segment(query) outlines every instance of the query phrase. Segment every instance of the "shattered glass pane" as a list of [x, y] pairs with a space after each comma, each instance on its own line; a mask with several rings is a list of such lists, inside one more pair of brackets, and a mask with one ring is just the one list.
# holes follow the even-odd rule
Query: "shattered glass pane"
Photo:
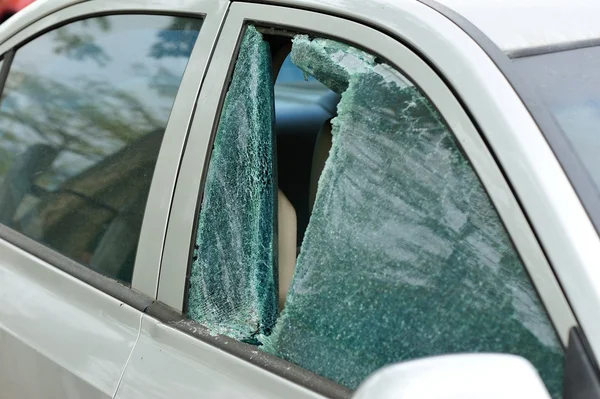
[[521, 262], [491, 202], [472, 168], [436, 111], [419, 91], [390, 67], [357, 49], [328, 40], [296, 36], [291, 58], [299, 67], [342, 95], [337, 117], [333, 121], [333, 144], [321, 178], [313, 212], [301, 249], [294, 278], [284, 310], [272, 334], [262, 338], [266, 350], [353, 389], [370, 373], [386, 364], [432, 355], [465, 352], [494, 352], [513, 353], [527, 358], [535, 365], [554, 396], [560, 396], [563, 358], [562, 347]]
[[274, 325], [277, 314], [276, 238], [276, 193], [274, 185], [274, 155], [273, 151], [274, 101], [271, 59], [269, 47], [257, 30], [250, 26], [244, 36], [230, 86], [226, 96], [207, 175], [188, 293], [188, 316], [210, 328], [212, 332], [252, 342], [254, 335], [268, 333]]

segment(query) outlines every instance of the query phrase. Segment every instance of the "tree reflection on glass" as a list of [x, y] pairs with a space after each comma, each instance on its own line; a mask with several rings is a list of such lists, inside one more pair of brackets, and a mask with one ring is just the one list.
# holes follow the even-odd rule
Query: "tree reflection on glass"
[[108, 275], [126, 281], [130, 279], [141, 222], [158, 152], [177, 90], [201, 24], [201, 20], [151, 15], [119, 15], [79, 21], [47, 33], [18, 49], [9, 74], [0, 107], [0, 221], [49, 246]]

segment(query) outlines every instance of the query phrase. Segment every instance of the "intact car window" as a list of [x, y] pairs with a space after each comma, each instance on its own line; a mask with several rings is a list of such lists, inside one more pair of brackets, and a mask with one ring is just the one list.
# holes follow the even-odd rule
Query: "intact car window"
[[[271, 91], [280, 51], [285, 51], [281, 37], [265, 34], [251, 26], [246, 31], [225, 100], [207, 174], [189, 282], [187, 315], [213, 331], [259, 346], [264, 351], [301, 366], [354, 390], [373, 371], [395, 362], [441, 354], [465, 352], [494, 352], [518, 354], [533, 362], [555, 398], [561, 393], [563, 350], [552, 325], [496, 211], [470, 163], [434, 106], [410, 80], [372, 54], [336, 41], [297, 34], [291, 41], [291, 61], [297, 69], [338, 96], [333, 112], [327, 116], [305, 112], [318, 96], [289, 88], [284, 104]], [[308, 182], [286, 181], [297, 176], [280, 172], [281, 159], [290, 155], [277, 144], [287, 133], [276, 109], [283, 104], [287, 116], [303, 121], [302, 127], [288, 125], [313, 145], [289, 147], [299, 156], [311, 161], [297, 164], [297, 168], [307, 168]], [[308, 209], [308, 226], [300, 224], [296, 203]], [[303, 236], [298, 250], [296, 236]]]
[[149, 189], [162, 139], [179, 85], [201, 25], [201, 19], [154, 15], [116, 15], [81, 20], [48, 32], [17, 49], [5, 86], [0, 107], [0, 222], [103, 274], [127, 283], [131, 280], [137, 245]]

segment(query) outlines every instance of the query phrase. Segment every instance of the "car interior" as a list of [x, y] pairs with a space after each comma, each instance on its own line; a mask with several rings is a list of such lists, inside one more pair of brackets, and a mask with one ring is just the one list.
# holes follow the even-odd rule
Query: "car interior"
[[291, 46], [291, 38], [287, 36], [265, 35], [265, 40], [270, 42], [272, 55], [275, 97], [278, 201], [278, 230], [279, 308], [283, 308], [304, 234], [308, 225], [318, 186], [318, 181], [328, 156], [332, 141], [330, 120], [335, 117], [340, 96], [315, 79], [308, 76], [292, 63], [290, 56]]

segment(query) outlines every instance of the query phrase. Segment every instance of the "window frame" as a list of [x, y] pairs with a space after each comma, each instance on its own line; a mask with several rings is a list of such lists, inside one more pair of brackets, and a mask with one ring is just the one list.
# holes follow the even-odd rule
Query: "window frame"
[[[569, 331], [577, 322], [545, 255], [519, 203], [490, 150], [461, 103], [446, 84], [428, 64], [403, 43], [381, 32], [356, 22], [316, 12], [285, 7], [260, 4], [232, 3], [200, 96], [204, 107], [196, 115], [190, 131], [189, 143], [182, 162], [168, 230], [163, 259], [169, 259], [169, 266], [161, 269], [158, 301], [167, 305], [180, 313], [184, 311], [187, 277], [196, 224], [211, 147], [218, 123], [223, 101], [244, 28], [247, 23], [301, 32], [339, 40], [366, 50], [376, 55], [386, 54], [384, 59], [415, 83], [438, 110], [462, 148], [491, 199], [561, 339], [562, 345], [567, 346]], [[221, 92], [219, 97], [210, 94]], [[190, 237], [187, 242], [180, 237]], [[211, 120], [211, 124], [201, 122]]]
[[131, 14], [182, 16], [202, 19], [203, 23], [183, 75], [169, 118], [155, 167], [140, 234], [131, 287], [103, 275], [20, 233], [0, 224], [0, 238], [12, 243], [60, 270], [142, 311], [155, 300], [158, 288], [158, 278], [169, 215], [179, 166], [201, 83], [227, 9], [227, 2], [210, 0], [188, 0], [175, 7], [167, 0], [158, 0], [151, 3], [139, 2], [123, 2], [112, 0], [100, 2], [81, 2], [77, 4], [67, 5], [56, 3], [53, 13], [46, 7], [39, 10], [24, 11], [20, 18], [29, 21], [29, 25], [20, 26], [18, 16], [14, 23], [9, 25], [0, 37], [0, 56], [4, 61], [0, 75], [0, 89], [3, 89], [11, 66], [11, 61], [18, 49], [38, 37], [62, 26], [85, 19], [101, 16]]

